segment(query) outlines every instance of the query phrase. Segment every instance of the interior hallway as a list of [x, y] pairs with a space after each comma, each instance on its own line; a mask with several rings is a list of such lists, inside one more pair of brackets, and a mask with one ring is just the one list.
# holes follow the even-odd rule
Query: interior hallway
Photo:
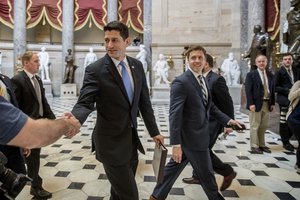
[[[300, 199], [300, 174], [295, 171], [294, 167], [296, 158], [294, 153], [283, 151], [278, 135], [268, 131], [266, 135], [267, 146], [271, 147], [272, 153], [270, 154], [257, 155], [249, 153], [249, 123], [248, 116], [240, 112], [239, 106], [235, 106], [235, 113], [236, 119], [246, 124], [247, 130], [241, 133], [234, 132], [229, 135], [226, 140], [218, 140], [214, 148], [215, 152], [223, 161], [231, 164], [238, 175], [230, 187], [222, 193], [226, 200], [235, 200], [239, 199], [244, 200], [263, 199], [274, 200], [281, 199], [285, 200]], [[72, 139], [62, 138], [54, 144], [42, 149], [41, 167], [40, 174], [44, 180], [44, 188], [54, 194], [52, 199], [59, 200], [108, 200], [109, 196], [110, 184], [106, 178], [102, 164], [97, 161], [91, 151], [91, 135], [96, 117], [96, 113], [92, 113], [84, 124], [79, 134]], [[139, 135], [146, 151], [146, 155], [140, 154], [139, 159], [140, 163], [136, 177], [141, 200], [148, 199], [155, 185], [155, 180], [151, 162], [153, 155], [154, 143], [147, 133], [144, 126], [143, 122], [139, 119]], [[181, 178], [191, 176], [192, 168], [188, 165], [180, 176], [176, 182], [167, 199], [170, 200], [198, 200], [207, 199], [202, 189], [199, 185], [189, 185], [182, 182]], [[162, 134], [167, 137], [165, 141], [169, 150], [169, 158], [171, 153], [168, 136], [168, 105], [153, 105], [155, 111], [157, 122]], [[49, 99], [49, 103], [58, 118], [63, 112], [71, 110], [76, 100], [70, 100], [57, 98]], [[26, 186], [16, 200], [29, 200], [33, 197], [29, 193], [30, 187]], [[223, 178], [219, 175], [216, 175], [217, 182], [220, 187]], [[299, 145], [294, 140], [293, 145]]]

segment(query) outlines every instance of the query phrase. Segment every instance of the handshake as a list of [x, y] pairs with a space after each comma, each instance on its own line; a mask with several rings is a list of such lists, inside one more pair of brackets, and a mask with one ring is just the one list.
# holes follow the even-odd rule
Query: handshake
[[80, 132], [81, 125], [80, 123], [74, 116], [71, 112], [67, 112], [63, 114], [58, 120], [61, 120], [65, 122], [65, 128], [63, 129], [64, 133], [63, 133], [67, 138], [71, 138], [76, 135], [76, 134]]

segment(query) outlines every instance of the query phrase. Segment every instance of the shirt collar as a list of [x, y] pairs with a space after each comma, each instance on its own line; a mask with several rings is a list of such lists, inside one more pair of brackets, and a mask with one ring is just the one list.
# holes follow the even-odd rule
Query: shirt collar
[[[115, 66], [118, 66], [119, 65], [121, 61], [120, 61], [116, 59], [111, 57], [112, 61], [114, 62]], [[127, 61], [127, 57], [125, 55], [125, 59], [124, 57], [123, 62], [125, 62], [126, 66], [129, 66]]]
[[25, 69], [24, 70], [24, 71], [31, 80], [32, 78], [35, 74], [30, 73], [30, 72]]
[[195, 77], [196, 79], [201, 75], [203, 74], [201, 73], [202, 74], [195, 72], [194, 72], [190, 67], [190, 70]]

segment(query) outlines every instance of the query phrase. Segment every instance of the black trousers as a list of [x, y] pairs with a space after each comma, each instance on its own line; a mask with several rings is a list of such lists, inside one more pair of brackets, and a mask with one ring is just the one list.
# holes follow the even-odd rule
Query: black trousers
[[33, 179], [32, 183], [32, 187], [37, 189], [42, 188], [42, 179], [39, 175], [40, 163], [40, 156], [41, 148], [37, 148], [35, 149], [31, 149], [31, 154], [27, 157], [26, 158], [26, 162], [27, 166], [28, 176]]
[[137, 142], [134, 136], [133, 140], [131, 160], [126, 164], [124, 165], [111, 165], [104, 163], [103, 164], [104, 169], [107, 177], [109, 181], [111, 184], [111, 193], [110, 200], [139, 200], [138, 191], [135, 179], [135, 176], [138, 164], [138, 161]]
[[288, 107], [284, 106], [279, 106], [280, 108], [280, 121], [279, 130], [281, 138], [283, 145], [290, 143], [289, 141], [293, 134], [293, 133], [289, 127], [286, 120], [286, 115], [288, 111]]

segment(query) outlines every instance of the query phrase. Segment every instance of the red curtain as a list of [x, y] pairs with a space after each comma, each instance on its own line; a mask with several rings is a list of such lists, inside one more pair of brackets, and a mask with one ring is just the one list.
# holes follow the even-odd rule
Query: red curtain
[[[62, 31], [62, 0], [26, 0], [27, 6], [26, 10], [27, 18], [27, 28], [31, 28], [34, 27], [42, 21], [43, 24], [49, 23], [52, 27], [58, 30]], [[75, 0], [74, 11], [74, 27], [75, 31], [85, 27], [86, 23], [91, 27], [94, 23], [101, 31], [107, 20], [107, 0]], [[137, 32], [142, 33], [143, 31], [143, 0], [119, 0], [118, 8], [119, 20], [131, 27]], [[13, 28], [13, 0], [0, 0], [0, 21], [4, 24], [12, 28]]]
[[42, 0], [27, 0], [27, 28], [31, 28], [35, 26], [42, 20], [45, 25], [46, 21], [54, 28], [58, 30], [61, 30], [62, 24], [62, 0], [46, 0], [48, 1]]
[[1, 22], [7, 26], [13, 29], [13, 0], [0, 0], [0, 22]]
[[267, 30], [271, 38], [271, 40], [275, 40], [279, 33], [280, 29], [280, 0], [266, 0], [266, 24]]
[[75, 17], [74, 21], [75, 26], [75, 30], [79, 30], [82, 28], [89, 22], [89, 27], [91, 27], [93, 22], [98, 28], [102, 30], [104, 25], [105, 25], [107, 13], [105, 6], [106, 6], [106, 0], [77, 0], [75, 4]]
[[132, 26], [134, 30], [140, 33], [143, 33], [143, 26], [144, 28], [143, 19], [143, 0], [119, 0], [119, 20], [126, 24], [127, 24], [128, 27]]

